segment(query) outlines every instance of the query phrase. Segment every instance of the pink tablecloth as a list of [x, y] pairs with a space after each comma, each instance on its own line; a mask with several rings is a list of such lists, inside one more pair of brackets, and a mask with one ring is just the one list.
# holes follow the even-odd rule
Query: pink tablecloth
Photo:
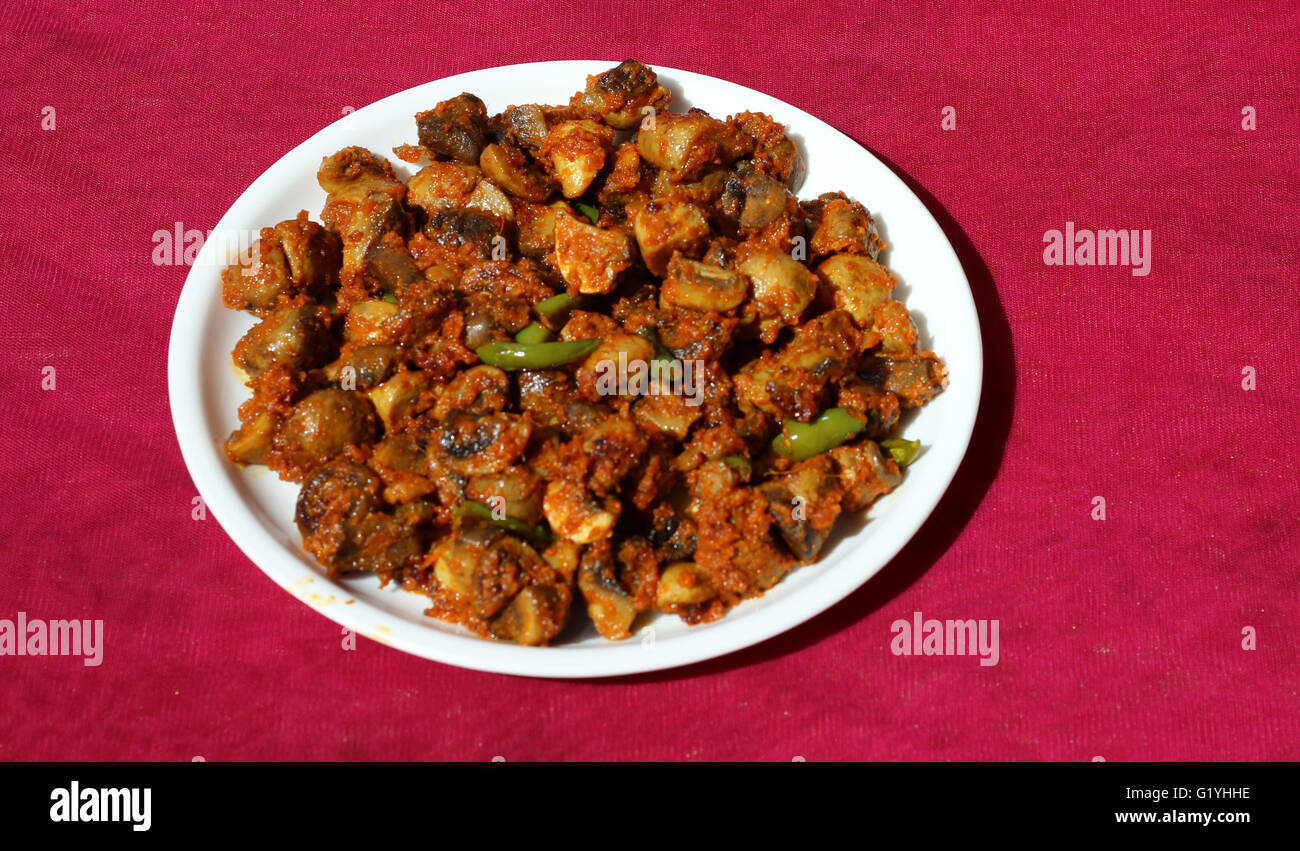
[[[685, 759], [1300, 759], [1300, 539], [1296, 434], [1300, 317], [1296, 269], [1300, 78], [1300, 17], [1291, 3], [1078, 5], [1070, 15], [1019, 2], [995, 16], [826, 0], [798, 10], [776, 2], [455, 4], [346, 4], [8, 3], [0, 14], [5, 60], [3, 172], [10, 187], [0, 208], [3, 455], [0, 617], [103, 619], [103, 664], [88, 668], [78, 658], [0, 656], [0, 759]], [[957, 247], [976, 293], [988, 351], [984, 405], [970, 455], [950, 493], [913, 543], [877, 578], [825, 615], [761, 646], [691, 668], [609, 682], [538, 681], [457, 670], [362, 640], [344, 652], [338, 627], [279, 589], [240, 553], [213, 519], [192, 520], [193, 486], [173, 439], [165, 382], [166, 337], [186, 267], [154, 265], [152, 233], [177, 226], [207, 230], [260, 171], [343, 111], [431, 79], [483, 67], [548, 58], [631, 57], [727, 78], [786, 100], [837, 126], [892, 163], [923, 194]], [[892, 621], [923, 616], [999, 620], [1000, 662], [891, 654]], [[1046, 266], [1043, 234], [1073, 227], [1151, 230], [1150, 275], [1136, 276], [1125, 266]], [[955, 130], [941, 128], [945, 106], [955, 108]]]

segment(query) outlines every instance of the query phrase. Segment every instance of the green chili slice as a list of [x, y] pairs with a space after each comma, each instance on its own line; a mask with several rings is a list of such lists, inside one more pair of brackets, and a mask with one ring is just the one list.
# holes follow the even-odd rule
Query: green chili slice
[[587, 340], [527, 343], [494, 342], [478, 348], [476, 353], [482, 362], [505, 370], [542, 369], [565, 365], [581, 358], [593, 351], [600, 343], [600, 339], [585, 339]]
[[671, 351], [662, 345], [658, 337], [656, 329], [652, 327], [647, 327], [638, 332], [638, 335], [650, 341], [654, 345], [655, 353], [653, 360], [674, 361], [675, 357]]
[[538, 343], [548, 341], [551, 337], [551, 332], [544, 326], [538, 323], [531, 323], [514, 335], [516, 342], [523, 343]]
[[575, 208], [589, 219], [593, 225], [598, 222], [600, 214], [598, 208], [593, 205], [582, 202], [574, 202]]
[[893, 438], [880, 441], [881, 448], [886, 449], [900, 467], [904, 467], [910, 464], [915, 458], [920, 448], [920, 441], [897, 438]]
[[394, 293], [388, 293], [383, 296], [384, 301], [394, 305], [399, 304], [398, 298]]
[[778, 455], [801, 461], [840, 445], [859, 433], [865, 428], [865, 424], [844, 408], [832, 408], [825, 411], [812, 422], [807, 424], [791, 419], [783, 420], [782, 433], [774, 438], [771, 445], [774, 452]]
[[567, 320], [568, 315], [572, 310], [586, 306], [589, 300], [582, 296], [573, 296], [566, 293], [560, 293], [536, 304], [534, 308], [548, 328], [555, 330]]
[[476, 501], [466, 500], [457, 505], [453, 513], [457, 522], [470, 519], [502, 529], [524, 538], [532, 543], [544, 546], [550, 542], [551, 536], [548, 529], [542, 525], [533, 526], [521, 520], [507, 516], [497, 518], [489, 507]]
[[742, 455], [734, 454], [723, 456], [722, 460], [736, 471], [745, 482], [749, 481], [752, 476], [752, 465], [749, 459]]

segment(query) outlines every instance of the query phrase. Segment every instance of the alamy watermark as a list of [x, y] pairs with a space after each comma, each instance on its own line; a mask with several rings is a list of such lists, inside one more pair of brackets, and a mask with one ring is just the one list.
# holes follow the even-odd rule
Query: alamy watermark
[[0, 619], [0, 656], [82, 656], [84, 666], [96, 667], [102, 664], [104, 620], [57, 620], [29, 619], [25, 612], [19, 611], [15, 620]]
[[647, 361], [637, 358], [629, 359], [626, 352], [620, 351], [617, 360], [602, 359], [595, 365], [597, 393], [603, 396], [626, 395], [642, 396], [667, 395], [683, 396], [687, 405], [697, 407], [703, 403], [704, 391], [700, 378], [704, 367], [703, 361], [660, 358]]
[[81, 787], [78, 781], [73, 780], [68, 787], [57, 787], [51, 791], [50, 821], [57, 822], [129, 822], [135, 832], [149, 831], [151, 825], [151, 788], [119, 788]]
[[895, 635], [891, 642], [891, 651], [895, 656], [978, 655], [982, 666], [997, 666], [999, 659], [999, 621], [984, 619], [949, 620], [923, 619], [921, 611], [915, 611], [911, 621], [899, 619], [892, 622], [890, 630]]
[[242, 229], [226, 229], [206, 232], [196, 228], [186, 228], [183, 222], [177, 221], [172, 229], [160, 228], [153, 233], [151, 240], [154, 246], [150, 257], [154, 265], [195, 265], [205, 245], [214, 241], [214, 250], [205, 256], [204, 265], [224, 266], [235, 263], [243, 264], [242, 274], [252, 275], [257, 273], [261, 255], [255, 248], [260, 238], [260, 230]]
[[1142, 277], [1150, 274], [1152, 255], [1152, 231], [1148, 229], [1104, 229], [1095, 231], [1088, 229], [1076, 229], [1073, 221], [1066, 221], [1064, 230], [1050, 229], [1043, 234], [1043, 259], [1046, 266], [1130, 266], [1132, 276]]

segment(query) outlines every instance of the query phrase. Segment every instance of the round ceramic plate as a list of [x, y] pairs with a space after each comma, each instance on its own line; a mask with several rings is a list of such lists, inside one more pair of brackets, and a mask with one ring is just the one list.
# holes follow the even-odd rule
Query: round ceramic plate
[[982, 348], [977, 314], [963, 269], [941, 230], [922, 203], [889, 168], [849, 138], [805, 112], [759, 92], [712, 77], [660, 67], [655, 70], [672, 95], [674, 112], [695, 106], [721, 118], [742, 111], [764, 111], [783, 124], [803, 151], [807, 169], [796, 193], [804, 199], [840, 189], [870, 208], [891, 248], [884, 258], [900, 280], [899, 293], [917, 322], [923, 345], [936, 351], [947, 364], [951, 385], [905, 424], [904, 436], [921, 440], [924, 450], [908, 470], [903, 484], [860, 517], [843, 517], [817, 563], [799, 568], [762, 597], [744, 602], [715, 623], [689, 627], [675, 617], [657, 615], [636, 624], [637, 635], [623, 643], [604, 640], [575, 610], [584, 627], [567, 629], [551, 647], [524, 647], [482, 639], [422, 614], [428, 598], [393, 588], [382, 589], [373, 575], [332, 581], [302, 546], [292, 518], [298, 488], [261, 468], [242, 470], [226, 460], [221, 445], [237, 423], [237, 408], [249, 395], [233, 368], [230, 351], [254, 318], [223, 308], [220, 299], [220, 271], [246, 235], [307, 210], [317, 221], [326, 197], [315, 179], [322, 157], [354, 144], [388, 157], [404, 178], [414, 169], [390, 155], [396, 145], [416, 142], [414, 114], [466, 91], [480, 96], [491, 113], [522, 103], [563, 103], [585, 85], [585, 77], [616, 65], [605, 61], [558, 61], [491, 68], [427, 83], [351, 112], [289, 152], [262, 174], [223, 216], [192, 267], [177, 306], [170, 341], [168, 372], [171, 408], [182, 455], [206, 505], [241, 550], [281, 587], [324, 615], [368, 637], [422, 657], [471, 669], [544, 677], [603, 677], [669, 668], [715, 657], [758, 643], [814, 617], [868, 581], [904, 546], [933, 510], [952, 479], [967, 449], [978, 409], [982, 372]]

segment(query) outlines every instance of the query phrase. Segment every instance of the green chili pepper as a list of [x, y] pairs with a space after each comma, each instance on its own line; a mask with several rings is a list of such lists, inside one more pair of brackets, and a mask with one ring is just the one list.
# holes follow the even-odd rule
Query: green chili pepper
[[910, 464], [915, 458], [920, 448], [920, 441], [897, 438], [882, 440], [879, 446], [886, 449], [900, 467], [904, 467]]
[[535, 323], [531, 323], [514, 335], [516, 342], [523, 343], [538, 343], [548, 341], [551, 337], [551, 332], [541, 324]]
[[723, 461], [737, 471], [744, 481], [748, 481], [752, 476], [752, 465], [749, 459], [742, 455], [733, 454], [722, 457]]
[[566, 321], [569, 313], [574, 309], [586, 306], [589, 300], [582, 296], [573, 296], [566, 293], [560, 293], [536, 304], [534, 308], [548, 328], [555, 330]]
[[658, 338], [656, 329], [652, 327], [647, 327], [638, 332], [639, 335], [653, 343], [656, 353], [653, 360], [657, 360], [674, 361], [675, 357], [672, 352], [662, 345]]
[[388, 293], [383, 296], [383, 300], [391, 304], [395, 305], [399, 303], [398, 297], [392, 293]]
[[842, 444], [863, 430], [866, 425], [844, 408], [833, 408], [825, 411], [812, 422], [807, 424], [791, 419], [784, 420], [782, 433], [774, 438], [771, 445], [774, 453], [800, 462]]
[[476, 353], [482, 362], [505, 370], [542, 369], [565, 365], [581, 358], [593, 351], [600, 343], [599, 338], [586, 340], [528, 343], [494, 342], [478, 348]]
[[458, 522], [469, 519], [488, 524], [520, 536], [537, 545], [544, 546], [550, 542], [551, 535], [548, 529], [541, 525], [533, 526], [521, 520], [507, 516], [498, 518], [489, 507], [475, 501], [466, 500], [458, 504], [454, 510], [453, 515]]
[[592, 205], [582, 202], [574, 202], [575, 208], [584, 215], [589, 218], [593, 225], [598, 222], [600, 214], [598, 208]]

